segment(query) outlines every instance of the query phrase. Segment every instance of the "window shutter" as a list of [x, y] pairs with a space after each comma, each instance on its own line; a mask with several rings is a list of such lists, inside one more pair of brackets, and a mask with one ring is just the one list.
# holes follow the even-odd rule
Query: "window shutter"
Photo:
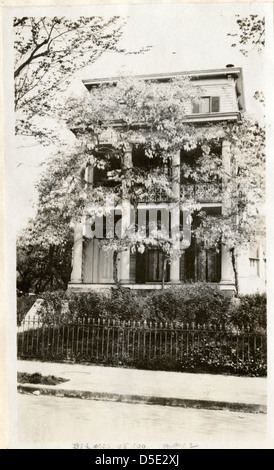
[[254, 246], [250, 247], [249, 252], [249, 258], [252, 259], [259, 259], [259, 251], [258, 247], [252, 247]]
[[199, 103], [193, 103], [192, 110], [193, 114], [195, 114], [199, 113]]
[[212, 97], [212, 112], [219, 112], [220, 110], [220, 97]]
[[136, 254], [130, 253], [130, 281], [135, 283], [136, 281]]

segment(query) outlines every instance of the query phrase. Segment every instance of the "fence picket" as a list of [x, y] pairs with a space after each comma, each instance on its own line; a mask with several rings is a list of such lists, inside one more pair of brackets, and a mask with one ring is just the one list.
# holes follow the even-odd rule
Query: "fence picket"
[[81, 331], [82, 335], [80, 336], [82, 336], [81, 341], [81, 353], [83, 359], [84, 351], [84, 340], [85, 324], [85, 317], [82, 318]]
[[132, 337], [133, 337], [132, 344], [132, 356], [134, 360], [135, 354], [135, 333], [136, 323], [137, 322], [133, 321], [133, 325], [132, 326], [133, 330]]
[[141, 325], [139, 321], [138, 324], [138, 331], [137, 346], [137, 350], [138, 352], [137, 356], [139, 359], [140, 355], [140, 343], [141, 339], [140, 338], [141, 334], [140, 325]]
[[100, 323], [100, 319], [98, 319], [96, 327], [96, 358], [98, 361], [99, 357], [99, 341], [100, 335], [99, 333], [100, 329], [99, 331]]
[[90, 326], [90, 320], [88, 317], [87, 322], [87, 333], [86, 348], [86, 357], [89, 358], [89, 342]]
[[104, 345], [105, 329], [105, 321], [106, 323], [105, 319], [103, 319], [102, 332], [102, 339], [101, 352], [102, 358], [104, 355]]
[[107, 327], [107, 340], [106, 355], [107, 359], [109, 356], [109, 344], [110, 328], [110, 321], [108, 318]]

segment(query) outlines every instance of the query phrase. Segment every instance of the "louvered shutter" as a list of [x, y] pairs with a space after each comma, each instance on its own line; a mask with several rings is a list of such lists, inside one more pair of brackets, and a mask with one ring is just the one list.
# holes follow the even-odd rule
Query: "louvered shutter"
[[219, 112], [220, 110], [220, 97], [212, 97], [212, 112]]
[[192, 113], [195, 114], [199, 113], [200, 110], [199, 103], [193, 103], [192, 108]]

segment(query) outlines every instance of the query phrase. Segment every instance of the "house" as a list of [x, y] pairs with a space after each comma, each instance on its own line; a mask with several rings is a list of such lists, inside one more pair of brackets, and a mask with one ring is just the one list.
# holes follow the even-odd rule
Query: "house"
[[[207, 282], [230, 294], [236, 290], [230, 252], [226, 246], [220, 244], [220, 249], [206, 249], [189, 238], [180, 257], [172, 260], [163, 274], [163, 254], [156, 248], [147, 249], [142, 253], [124, 249], [118, 256], [118, 277], [121, 284], [132, 289], [161, 289], [163, 276], [166, 286], [199, 281]], [[186, 121], [198, 126], [206, 123], [235, 122], [240, 121], [245, 109], [243, 78], [242, 68], [231, 66], [222, 69], [188, 72], [184, 73], [192, 82], [203, 90], [203, 96], [198, 103], [190, 104], [186, 114]], [[105, 236], [106, 222], [103, 224], [95, 237], [89, 220], [87, 216], [83, 223], [75, 226], [72, 273], [69, 288], [74, 290], [105, 289], [115, 285], [113, 274], [113, 253], [104, 251], [99, 240]], [[225, 207], [221, 184], [201, 188], [189, 183], [180, 170], [185, 162], [195, 165], [196, 148], [194, 152], [182, 150], [172, 161], [170, 166], [161, 167], [163, 172], [174, 174], [179, 171], [179, 178], [172, 179], [172, 193], [178, 196], [183, 193], [185, 199], [195, 196], [202, 208], [209, 216], [221, 214]], [[259, 245], [258, 248], [242, 254], [239, 265], [239, 289], [242, 294], [265, 290], [265, 264], [263, 250]], [[153, 195], [144, 201], [141, 197], [138, 206], [138, 215], [146, 227], [153, 213], [157, 225], [169, 207], [168, 198], [160, 192], [157, 196]], [[95, 187], [102, 184], [110, 184], [112, 171], [118, 170], [117, 161], [112, 161], [110, 169], [87, 168], [87, 181]], [[126, 163], [129, 168], [136, 165], [145, 166], [147, 162], [146, 156], [140, 147], [130, 146], [126, 153]], [[230, 155], [228, 142], [222, 141], [214, 150], [220, 154], [224, 168], [230, 171]], [[139, 76], [144, 80], [153, 80], [164, 83], [175, 77], [176, 73]], [[103, 83], [109, 83], [110, 79], [83, 80], [85, 86], [91, 93], [96, 85]], [[113, 137], [112, 132], [108, 131], [105, 136], [105, 145], [111, 145]], [[175, 223], [179, 225], [184, 215], [177, 211]], [[128, 224], [132, 224], [132, 211], [128, 211]], [[116, 223], [121, 217], [121, 212], [115, 211]]]

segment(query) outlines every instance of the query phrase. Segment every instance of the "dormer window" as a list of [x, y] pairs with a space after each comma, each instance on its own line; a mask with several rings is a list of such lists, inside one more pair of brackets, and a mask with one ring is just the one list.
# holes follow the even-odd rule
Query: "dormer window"
[[212, 96], [205, 96], [207, 97], [202, 97], [200, 101], [198, 103], [194, 103], [193, 105], [192, 112], [194, 114], [206, 114], [210, 113], [219, 112], [220, 110], [220, 97]]

